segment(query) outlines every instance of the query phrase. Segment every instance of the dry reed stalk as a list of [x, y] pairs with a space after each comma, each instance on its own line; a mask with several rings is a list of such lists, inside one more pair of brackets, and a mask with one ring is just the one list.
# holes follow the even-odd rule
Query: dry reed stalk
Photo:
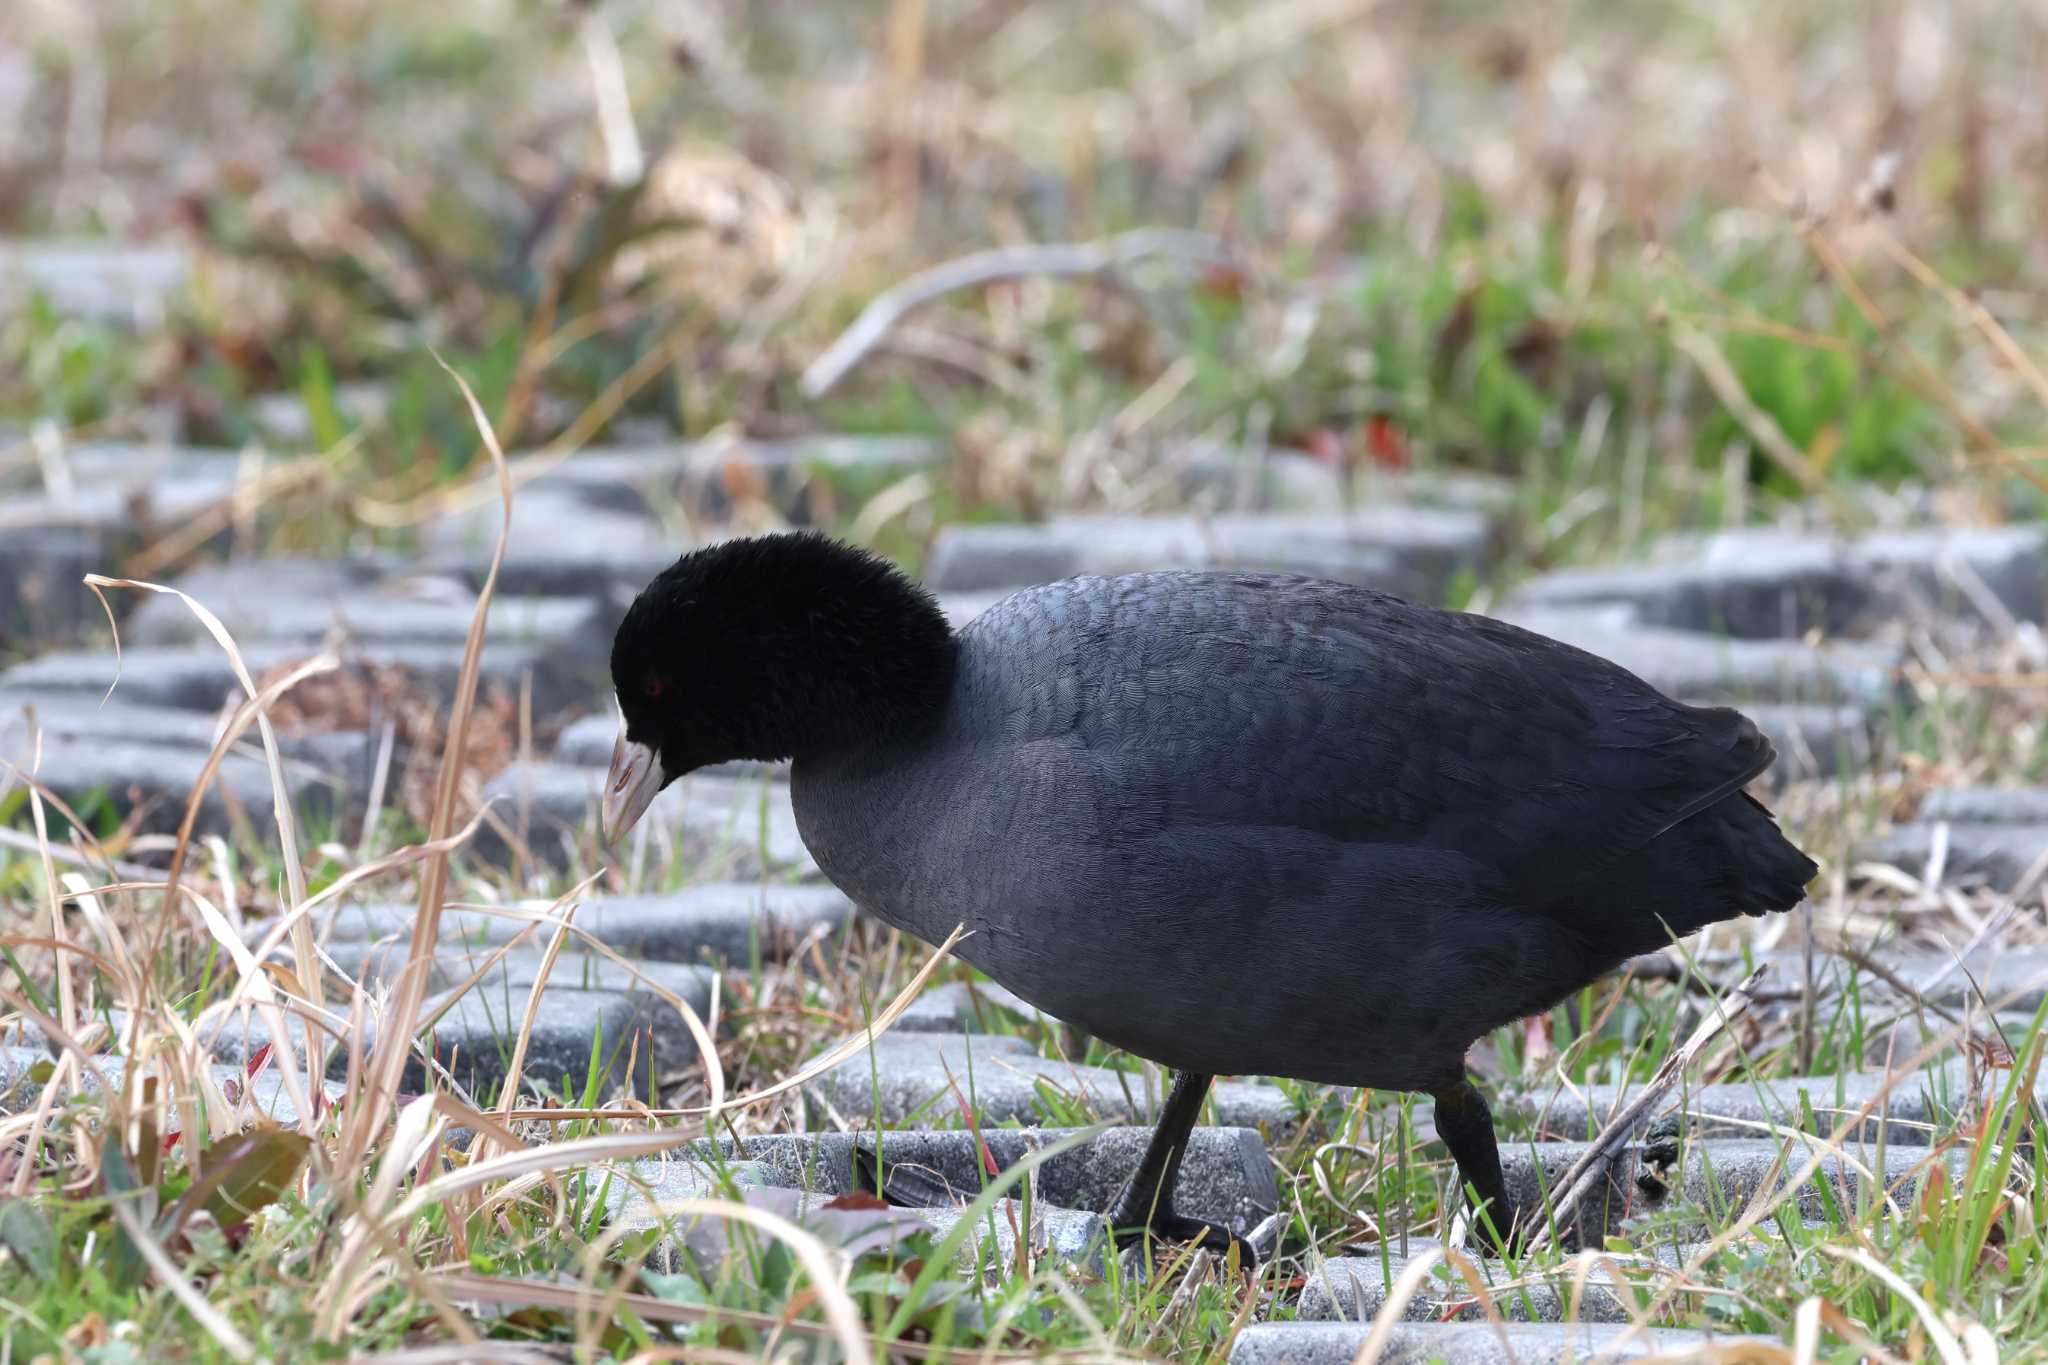
[[[446, 851], [426, 856], [420, 879], [417, 916], [407, 962], [398, 975], [397, 997], [372, 1052], [367, 1101], [356, 1106], [342, 1152], [344, 1166], [359, 1167], [396, 1100], [398, 1082], [412, 1041], [437, 940], [447, 872]], [[513, 488], [503, 452], [474, 392], [458, 373], [441, 362], [461, 391], [498, 478], [503, 510], [500, 532], [471, 619], [446, 734], [438, 787], [428, 827], [429, 845], [444, 840], [454, 819], [470, 719], [477, 691], [490, 606], [511, 532]], [[303, 891], [293, 897], [295, 904], [304, 899]]]

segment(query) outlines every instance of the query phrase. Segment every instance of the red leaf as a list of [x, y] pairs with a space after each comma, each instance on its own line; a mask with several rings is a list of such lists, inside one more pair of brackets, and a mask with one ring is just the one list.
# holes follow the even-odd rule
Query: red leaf
[[826, 1202], [824, 1208], [838, 1210], [886, 1210], [892, 1207], [887, 1201], [873, 1194], [863, 1191], [853, 1191], [838, 1196]]
[[1201, 288], [1210, 294], [1233, 302], [1242, 299], [1246, 282], [1245, 271], [1229, 262], [1215, 262], [1205, 267], [1201, 279]]
[[941, 1062], [946, 1074], [949, 1086], [958, 1108], [972, 1136], [987, 1174], [992, 1178], [1000, 1175], [1000, 1170], [979, 1130], [977, 1117], [950, 1071], [950, 1067], [941, 1057]]
[[1411, 464], [1411, 453], [1404, 434], [1399, 427], [1384, 415], [1376, 415], [1368, 420], [1366, 431], [1368, 453], [1375, 463], [1385, 468], [1404, 469]]

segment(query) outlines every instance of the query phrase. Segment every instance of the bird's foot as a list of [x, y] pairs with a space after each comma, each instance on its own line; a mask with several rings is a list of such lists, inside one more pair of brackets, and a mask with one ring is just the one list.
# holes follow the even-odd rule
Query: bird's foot
[[1155, 1259], [1164, 1259], [1172, 1250], [1183, 1247], [1207, 1251], [1226, 1263], [1235, 1249], [1240, 1268], [1252, 1268], [1272, 1258], [1285, 1218], [1270, 1217], [1244, 1236], [1206, 1220], [1186, 1216], [1170, 1211], [1154, 1211], [1149, 1217], [1142, 1213], [1109, 1216], [1115, 1243], [1120, 1252], [1150, 1248]]

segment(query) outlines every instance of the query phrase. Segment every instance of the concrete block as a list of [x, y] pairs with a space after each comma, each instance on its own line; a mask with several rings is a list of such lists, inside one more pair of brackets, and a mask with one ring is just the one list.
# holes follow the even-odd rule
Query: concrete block
[[[797, 947], [815, 932], [835, 933], [851, 920], [854, 907], [842, 892], [829, 885], [705, 883], [660, 895], [596, 898], [578, 906], [574, 923], [624, 957], [670, 963], [723, 962], [746, 965], [758, 956], [772, 960]], [[406, 904], [341, 905], [317, 916], [316, 928], [331, 948], [390, 940], [402, 951], [409, 940], [417, 907]], [[454, 908], [444, 910], [439, 933], [444, 949], [480, 950], [502, 943], [522, 930], [528, 921], [483, 911]], [[273, 920], [253, 922], [244, 930], [247, 940], [255, 942], [269, 933]], [[536, 913], [548, 907], [538, 903], [530, 907]]]
[[1896, 688], [1896, 670], [1903, 656], [1895, 647], [1853, 642], [1813, 647], [1797, 641], [1725, 639], [1699, 632], [1627, 626], [1600, 610], [1545, 608], [1502, 611], [1501, 619], [1608, 659], [1678, 699], [1698, 704], [1734, 705], [1788, 703], [1875, 708], [1889, 705]]
[[163, 320], [170, 298], [185, 285], [194, 268], [189, 251], [175, 244], [138, 243], [78, 238], [0, 241], [0, 305], [12, 312], [24, 307], [31, 298], [43, 298], [60, 317], [138, 327], [154, 326]]
[[[681, 857], [733, 876], [758, 876], [768, 872], [815, 876], [816, 865], [801, 841], [787, 784], [750, 779], [692, 775], [670, 786], [656, 800], [641, 822], [658, 847], [674, 844]], [[537, 859], [564, 866], [576, 856], [613, 862], [631, 856], [625, 849], [601, 853], [597, 828], [603, 772], [548, 763], [512, 764], [485, 786], [485, 799], [496, 801], [501, 814]], [[510, 854], [500, 835], [479, 831], [477, 857], [500, 861]]]
[[[1148, 1085], [1148, 1075], [1041, 1058], [1026, 1040], [1017, 1037], [892, 1031], [815, 1082], [810, 1093], [845, 1120], [893, 1125], [912, 1120], [950, 1125], [961, 1121], [954, 1085], [977, 1112], [981, 1124], [1041, 1123], [1046, 1113], [1045, 1091], [1104, 1119], [1150, 1120], [1164, 1100], [1163, 1081]], [[1296, 1118], [1295, 1108], [1279, 1088], [1251, 1082], [1221, 1080], [1212, 1089], [1211, 1102], [1217, 1121], [1225, 1126], [1280, 1129]]]
[[1304, 574], [1385, 589], [1420, 601], [1439, 601], [1455, 576], [1485, 567], [1493, 529], [1488, 517], [1467, 510], [1374, 505], [1340, 515], [1222, 515], [1211, 518], [1076, 516], [1041, 525], [957, 524], [943, 528], [933, 545], [926, 582], [942, 594], [1027, 586], [1077, 575], [1228, 566]]
[[[776, 1173], [777, 1183], [830, 1194], [875, 1190], [878, 1141], [884, 1184], [895, 1189], [900, 1168], [904, 1185], [932, 1194], [929, 1204], [956, 1204], [973, 1198], [985, 1184], [984, 1168], [972, 1132], [919, 1130], [876, 1134], [835, 1132], [747, 1137], [736, 1150], [726, 1141], [717, 1145], [727, 1155], [758, 1161]], [[1257, 1133], [1249, 1129], [1201, 1127], [1192, 1132], [1176, 1190], [1177, 1207], [1191, 1216], [1210, 1219], [1243, 1235], [1278, 1207], [1279, 1195], [1270, 1160]], [[1037, 1198], [1055, 1208], [1099, 1211], [1106, 1210], [1136, 1169], [1152, 1132], [1148, 1127], [1106, 1128], [1076, 1148], [1047, 1159], [1036, 1168]], [[983, 1128], [980, 1139], [998, 1170], [1006, 1170], [1029, 1153], [1072, 1135], [1072, 1129]]]
[[[1385, 1365], [1577, 1365], [1581, 1362], [1653, 1358], [1661, 1360], [1718, 1359], [1715, 1349], [1780, 1345], [1776, 1338], [1713, 1334], [1677, 1329], [1638, 1329], [1602, 1324], [1509, 1323], [1501, 1327], [1456, 1323], [1403, 1323], [1396, 1325], [1379, 1360]], [[1229, 1358], [1232, 1365], [1350, 1365], [1371, 1335], [1370, 1323], [1255, 1323], [1238, 1336]]]

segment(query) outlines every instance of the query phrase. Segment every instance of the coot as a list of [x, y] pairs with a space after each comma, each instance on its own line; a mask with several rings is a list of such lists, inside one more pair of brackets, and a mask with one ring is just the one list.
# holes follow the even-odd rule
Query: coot
[[1523, 1224], [1505, 1193], [1489, 1108], [1465, 1075], [1465, 1052], [1485, 1032], [1549, 1008], [1630, 957], [1720, 920], [1792, 908], [1816, 869], [1744, 789], [1775, 757], [1761, 732], [1737, 711], [1681, 705], [1607, 660], [1489, 618], [1423, 607], [1365, 588], [1265, 572], [1167, 572], [1073, 579], [1017, 592], [955, 633], [930, 595], [870, 553], [805, 532], [732, 540], [685, 555], [641, 592], [618, 629], [610, 664], [624, 722], [602, 801], [607, 837], [628, 831], [665, 784], [717, 761], [792, 759], [792, 796], [802, 837], [823, 871], [866, 912], [933, 943], [966, 922], [959, 955], [1047, 1013], [1177, 1072], [1157, 1133], [1110, 1219], [1121, 1234], [1224, 1241], [1173, 1210], [1178, 1158], [1214, 1075], [1260, 1074], [1432, 1094], [1437, 1129], [1498, 1234]]

